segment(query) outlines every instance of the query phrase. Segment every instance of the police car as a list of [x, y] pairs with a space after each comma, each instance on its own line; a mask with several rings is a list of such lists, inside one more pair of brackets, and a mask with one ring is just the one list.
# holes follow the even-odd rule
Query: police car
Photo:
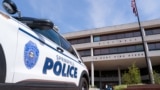
[[[86, 67], [79, 56], [75, 49], [71, 46], [69, 42], [64, 39], [57, 31], [53, 29], [54, 25], [50, 20], [33, 18], [29, 17], [21, 17], [20, 14], [16, 17], [10, 16], [4, 12], [0, 11], [0, 90], [72, 90], [88, 90], [89, 85], [89, 81], [88, 72]], [[6, 11], [10, 14], [14, 14], [18, 12], [15, 4], [10, 0], [4, 0], [3, 5]]]

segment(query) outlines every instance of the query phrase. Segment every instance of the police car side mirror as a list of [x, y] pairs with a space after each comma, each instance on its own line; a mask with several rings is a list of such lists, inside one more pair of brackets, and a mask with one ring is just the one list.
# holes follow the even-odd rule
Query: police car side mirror
[[4, 0], [2, 4], [3, 4], [4, 9], [10, 14], [14, 14], [18, 12], [17, 8], [14, 2], [10, 0]]

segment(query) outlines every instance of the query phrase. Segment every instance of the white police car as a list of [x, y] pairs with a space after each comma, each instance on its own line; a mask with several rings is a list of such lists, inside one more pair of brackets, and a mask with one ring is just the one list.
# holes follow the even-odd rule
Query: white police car
[[[53, 30], [53, 24], [50, 20], [32, 18], [26, 17], [14, 17], [9, 16], [0, 10], [0, 90], [72, 90], [88, 90], [89, 82], [88, 72], [86, 67], [78, 55], [76, 51], [57, 31]], [[4, 8], [11, 14], [17, 13], [18, 11], [15, 4], [9, 0], [4, 0], [3, 3]]]

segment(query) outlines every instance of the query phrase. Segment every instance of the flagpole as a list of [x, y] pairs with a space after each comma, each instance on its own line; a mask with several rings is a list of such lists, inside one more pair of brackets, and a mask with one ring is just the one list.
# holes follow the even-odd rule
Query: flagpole
[[142, 41], [143, 45], [144, 51], [146, 62], [148, 69], [149, 74], [148, 72], [149, 75], [150, 83], [153, 84], [155, 84], [153, 73], [152, 64], [149, 56], [148, 53], [149, 52], [147, 42], [148, 41], [144, 40], [145, 34], [144, 28], [142, 28], [140, 21], [140, 20], [137, 7], [136, 2], [136, 0], [134, 0], [135, 4], [135, 8], [136, 10], [135, 14], [138, 14], [136, 15], [138, 20], [139, 28], [141, 32]]

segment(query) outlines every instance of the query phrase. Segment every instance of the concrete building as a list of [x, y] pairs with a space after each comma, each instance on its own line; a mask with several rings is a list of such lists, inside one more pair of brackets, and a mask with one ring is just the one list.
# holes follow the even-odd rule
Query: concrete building
[[[144, 83], [148, 83], [149, 79], [148, 70], [145, 57], [144, 50], [142, 42], [141, 33], [139, 29], [138, 23], [130, 23], [128, 24], [127, 24], [112, 26], [101, 28], [97, 28], [89, 30], [80, 31], [63, 34], [64, 37], [69, 40], [71, 44], [75, 47], [81, 56], [88, 69], [90, 74], [91, 84], [96, 86], [100, 88], [104, 88], [106, 84], [109, 85], [114, 85], [121, 84], [122, 82], [121, 78], [123, 73], [128, 69], [128, 67], [135, 63], [137, 67], [139, 67], [141, 75], [142, 82]], [[149, 21], [141, 22], [141, 24], [145, 31], [145, 35], [144, 40], [148, 42], [147, 43], [149, 51], [149, 57], [150, 57], [153, 70], [160, 72], [160, 19], [156, 19], [158, 20], [153, 20]]]

